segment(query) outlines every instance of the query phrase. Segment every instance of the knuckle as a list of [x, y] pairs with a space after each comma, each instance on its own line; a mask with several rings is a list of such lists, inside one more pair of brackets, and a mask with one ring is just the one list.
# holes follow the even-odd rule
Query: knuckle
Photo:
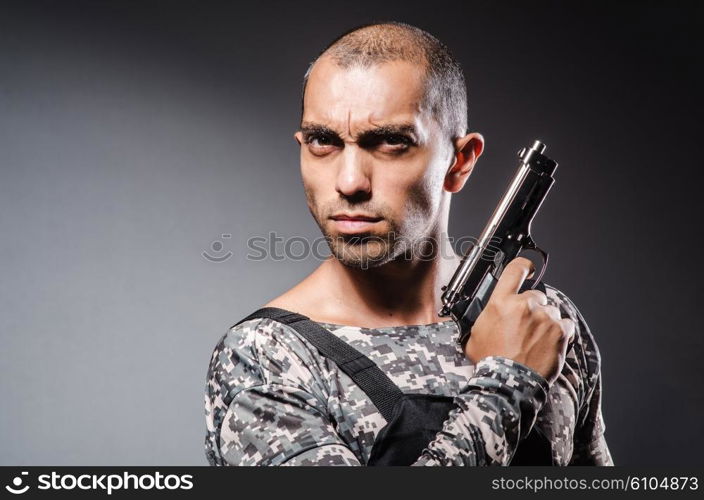
[[547, 311], [543, 308], [538, 308], [540, 309], [535, 310], [533, 314], [537, 321], [541, 323], [551, 323], [552, 319]]
[[518, 295], [520, 295], [525, 299], [533, 304], [542, 306], [547, 304], [547, 296], [538, 290], [527, 290]]
[[564, 319], [563, 321], [563, 325], [564, 329], [568, 332], [570, 336], [572, 336], [576, 335], [576, 324], [573, 320], [569, 319]]
[[569, 328], [566, 328], [564, 325], [560, 324], [559, 327], [559, 332], [561, 336], [561, 337], [566, 338], [570, 337], [571, 333]]
[[517, 313], [521, 314], [524, 317], [530, 317], [533, 313], [530, 301], [524, 299], [522, 300], [516, 300], [514, 307]]
[[549, 305], [548, 306], [544, 306], [548, 314], [553, 320], [558, 321], [560, 320], [561, 316], [559, 309], [559, 308]]
[[550, 328], [551, 334], [551, 335], [555, 342], [558, 343], [562, 341], [565, 337], [565, 333], [563, 329], [559, 326], [554, 326]]
[[540, 304], [544, 305], [548, 303], [548, 302], [546, 294], [538, 290], [533, 290], [535, 297], [535, 298]]

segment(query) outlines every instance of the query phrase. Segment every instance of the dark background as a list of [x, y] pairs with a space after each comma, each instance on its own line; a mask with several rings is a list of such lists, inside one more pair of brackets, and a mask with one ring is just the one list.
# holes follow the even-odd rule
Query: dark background
[[[470, 129], [484, 133], [488, 146], [466, 189], [453, 200], [451, 233], [477, 236], [515, 168], [515, 151], [539, 137], [559, 164], [556, 184], [534, 225], [535, 240], [552, 253], [546, 279], [573, 298], [590, 325], [602, 352], [606, 435], [617, 465], [702, 465], [702, 353], [701, 231], [702, 7], [680, 2], [305, 2], [52, 2], [0, 2], [0, 283], [0, 465], [204, 464], [202, 395], [210, 352], [231, 324], [296, 283], [318, 264], [317, 259], [248, 261], [246, 239], [275, 232], [284, 238], [319, 236], [307, 211], [298, 172], [298, 150], [292, 138], [299, 118], [300, 81], [308, 64], [330, 40], [354, 26], [370, 21], [399, 20], [420, 26], [445, 41], [463, 65], [469, 83]], [[203, 258], [203, 253], [231, 256], [219, 264]]]

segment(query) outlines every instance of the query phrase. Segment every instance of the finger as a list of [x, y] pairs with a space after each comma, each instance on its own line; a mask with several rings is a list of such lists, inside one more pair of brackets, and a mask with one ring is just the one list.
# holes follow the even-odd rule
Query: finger
[[534, 265], [529, 259], [522, 257], [517, 257], [508, 263], [500, 277], [492, 295], [500, 297], [517, 294], [528, 274], [534, 269]]
[[[526, 277], [527, 279], [531, 279], [534, 278], [535, 274], [535, 264], [533, 264], [527, 276]], [[532, 261], [531, 262], [532, 264]]]
[[568, 344], [572, 344], [575, 338], [576, 326], [573, 320], [569, 318], [565, 318], [560, 320], [561, 325], [564, 332], [567, 338]]
[[518, 295], [525, 297], [529, 301], [531, 305], [536, 307], [539, 306], [545, 306], [548, 304], [548, 300], [546, 294], [538, 290], [526, 290]]
[[542, 306], [543, 308], [550, 318], [557, 322], [560, 322], [562, 318], [561, 319], [561, 314], [559, 308], [555, 306], [549, 305], [545, 306]]

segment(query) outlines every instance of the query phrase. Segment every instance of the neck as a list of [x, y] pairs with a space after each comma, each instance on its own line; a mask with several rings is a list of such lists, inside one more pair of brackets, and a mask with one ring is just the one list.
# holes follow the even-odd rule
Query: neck
[[379, 267], [362, 269], [348, 267], [333, 257], [325, 261], [318, 270], [320, 279], [324, 281], [327, 292], [332, 300], [331, 309], [327, 315], [341, 319], [333, 322], [366, 327], [376, 327], [434, 323], [447, 320], [449, 318], [437, 316], [441, 306], [441, 287], [448, 283], [460, 260], [453, 250], [444, 228], [431, 237], [435, 238], [434, 254], [429, 256], [403, 256]]

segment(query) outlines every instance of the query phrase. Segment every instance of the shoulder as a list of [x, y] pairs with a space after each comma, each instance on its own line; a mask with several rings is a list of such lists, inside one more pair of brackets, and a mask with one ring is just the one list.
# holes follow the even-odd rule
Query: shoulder
[[206, 405], [225, 411], [231, 402], [241, 393], [264, 386], [283, 386], [306, 389], [317, 394], [325, 394], [326, 386], [319, 381], [327, 380], [330, 368], [320, 353], [291, 327], [275, 320], [267, 318], [256, 318], [233, 325], [216, 345], [211, 356], [207, 374], [206, 395]]
[[232, 398], [242, 390], [265, 384], [279, 384], [297, 386], [304, 386], [330, 369], [324, 357], [304, 338], [290, 326], [269, 318], [255, 318], [233, 325], [216, 345], [211, 356], [208, 374], [209, 385]]
[[290, 326], [270, 318], [254, 318], [231, 326], [215, 347], [211, 359], [211, 366], [230, 366], [234, 369], [236, 364], [242, 369], [247, 369], [250, 373], [259, 372], [264, 376], [269, 372], [281, 370], [285, 367], [275, 361], [286, 357], [295, 356], [307, 358], [311, 356], [312, 346], [294, 329]]
[[[319, 297], [312, 293], [307, 293], [305, 289], [300, 287], [294, 287], [294, 288], [268, 302], [264, 307], [275, 307], [284, 309], [304, 315], [316, 321], [325, 322], [327, 317], [328, 307], [328, 302], [325, 297]], [[328, 321], [334, 323], [337, 321]]]
[[258, 394], [266, 400], [266, 396], [260, 395], [280, 392], [310, 395], [316, 401], [326, 401], [329, 389], [320, 373], [325, 367], [317, 352], [289, 326], [268, 318], [256, 318], [233, 325], [220, 339], [214, 349], [210, 360], [205, 391], [206, 439], [206, 455], [210, 464], [224, 463], [221, 454], [221, 432], [232, 413], [240, 402]]
[[576, 359], [589, 387], [593, 387], [599, 375], [601, 366], [601, 356], [599, 348], [595, 338], [590, 329], [587, 322], [575, 303], [569, 298], [567, 294], [553, 286], [546, 284], [546, 295], [550, 304], [558, 307], [563, 318], [571, 318], [575, 324], [575, 338], [568, 354], [578, 359]]

